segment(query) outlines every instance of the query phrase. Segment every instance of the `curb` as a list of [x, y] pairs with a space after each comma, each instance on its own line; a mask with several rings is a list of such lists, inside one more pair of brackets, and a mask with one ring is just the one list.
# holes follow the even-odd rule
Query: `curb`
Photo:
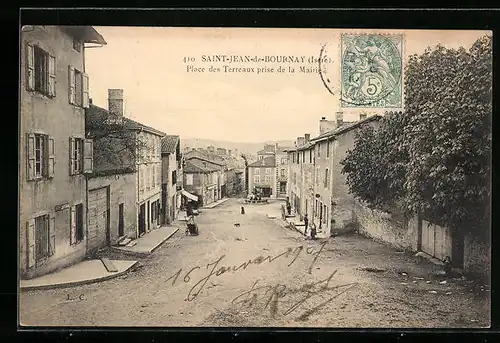
[[113, 250], [130, 256], [145, 257], [149, 256], [151, 254], [177, 232], [180, 228], [176, 227], [174, 231], [148, 251], [146, 252], [139, 252], [127, 250], [124, 250], [117, 247], [111, 247]]
[[203, 206], [202, 209], [211, 209], [216, 207], [228, 201], [229, 201], [230, 198], [227, 198], [223, 199], [223, 201], [221, 201], [212, 206], [211, 204], [206, 206]]
[[69, 282], [56, 284], [46, 285], [34, 286], [30, 286], [20, 287], [20, 291], [41, 290], [55, 289], [59, 288], [72, 287], [80, 285], [89, 284], [100, 282], [115, 278], [123, 275], [130, 271], [134, 267], [140, 262], [136, 260], [133, 264], [126, 269], [120, 272], [105, 276], [93, 279], [85, 280], [74, 282]]
[[151, 249], [149, 250], [149, 254], [153, 253], [153, 252], [169, 239], [171, 237], [176, 233], [178, 232], [179, 228], [176, 228], [174, 231], [163, 240], [156, 245]]

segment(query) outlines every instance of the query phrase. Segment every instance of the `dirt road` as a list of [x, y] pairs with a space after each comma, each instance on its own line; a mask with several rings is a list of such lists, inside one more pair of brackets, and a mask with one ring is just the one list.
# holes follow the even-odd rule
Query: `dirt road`
[[[388, 247], [356, 235], [312, 241], [285, 227], [279, 215], [279, 203], [264, 205], [245, 205], [245, 215], [240, 214], [240, 205], [235, 198], [218, 207], [204, 210], [196, 219], [200, 230], [200, 236], [185, 236], [183, 229], [150, 256], [141, 260], [139, 268], [122, 277], [95, 284], [53, 290], [21, 292], [21, 322], [28, 325], [135, 326], [222, 326], [377, 327], [488, 327], [490, 322], [489, 289], [477, 290], [467, 281], [433, 276], [434, 268], [428, 264], [416, 264], [411, 255], [402, 254]], [[269, 218], [267, 213], [278, 217]]]

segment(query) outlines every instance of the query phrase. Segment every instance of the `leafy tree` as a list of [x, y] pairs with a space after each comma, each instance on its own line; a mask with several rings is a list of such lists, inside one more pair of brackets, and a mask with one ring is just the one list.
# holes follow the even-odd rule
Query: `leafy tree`
[[342, 163], [351, 192], [375, 207], [386, 209], [398, 203], [405, 211], [418, 211], [431, 222], [480, 234], [488, 224], [491, 191], [490, 182], [492, 91], [492, 52], [491, 37], [486, 36], [477, 40], [468, 52], [463, 48], [456, 50], [438, 46], [434, 49], [427, 49], [423, 54], [410, 56], [405, 73], [405, 111], [401, 113], [387, 113], [381, 121], [380, 126], [376, 131], [365, 129], [361, 131], [352, 149]]

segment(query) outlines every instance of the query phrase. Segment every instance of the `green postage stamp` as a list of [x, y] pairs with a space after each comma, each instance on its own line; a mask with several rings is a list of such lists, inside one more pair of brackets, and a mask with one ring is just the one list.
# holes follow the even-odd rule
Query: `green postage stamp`
[[403, 92], [402, 86], [403, 50], [403, 35], [359, 34], [341, 34], [341, 107], [346, 108], [402, 108]]

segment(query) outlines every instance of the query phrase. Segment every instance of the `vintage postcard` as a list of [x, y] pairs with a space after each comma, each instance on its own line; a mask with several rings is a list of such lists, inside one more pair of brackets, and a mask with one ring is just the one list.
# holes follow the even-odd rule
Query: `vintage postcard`
[[485, 328], [490, 324], [492, 47], [492, 31], [335, 29], [46, 26], [23, 26], [20, 33], [19, 230], [19, 323], [22, 328], [45, 326], [96, 327], [303, 327], [336, 328]]

